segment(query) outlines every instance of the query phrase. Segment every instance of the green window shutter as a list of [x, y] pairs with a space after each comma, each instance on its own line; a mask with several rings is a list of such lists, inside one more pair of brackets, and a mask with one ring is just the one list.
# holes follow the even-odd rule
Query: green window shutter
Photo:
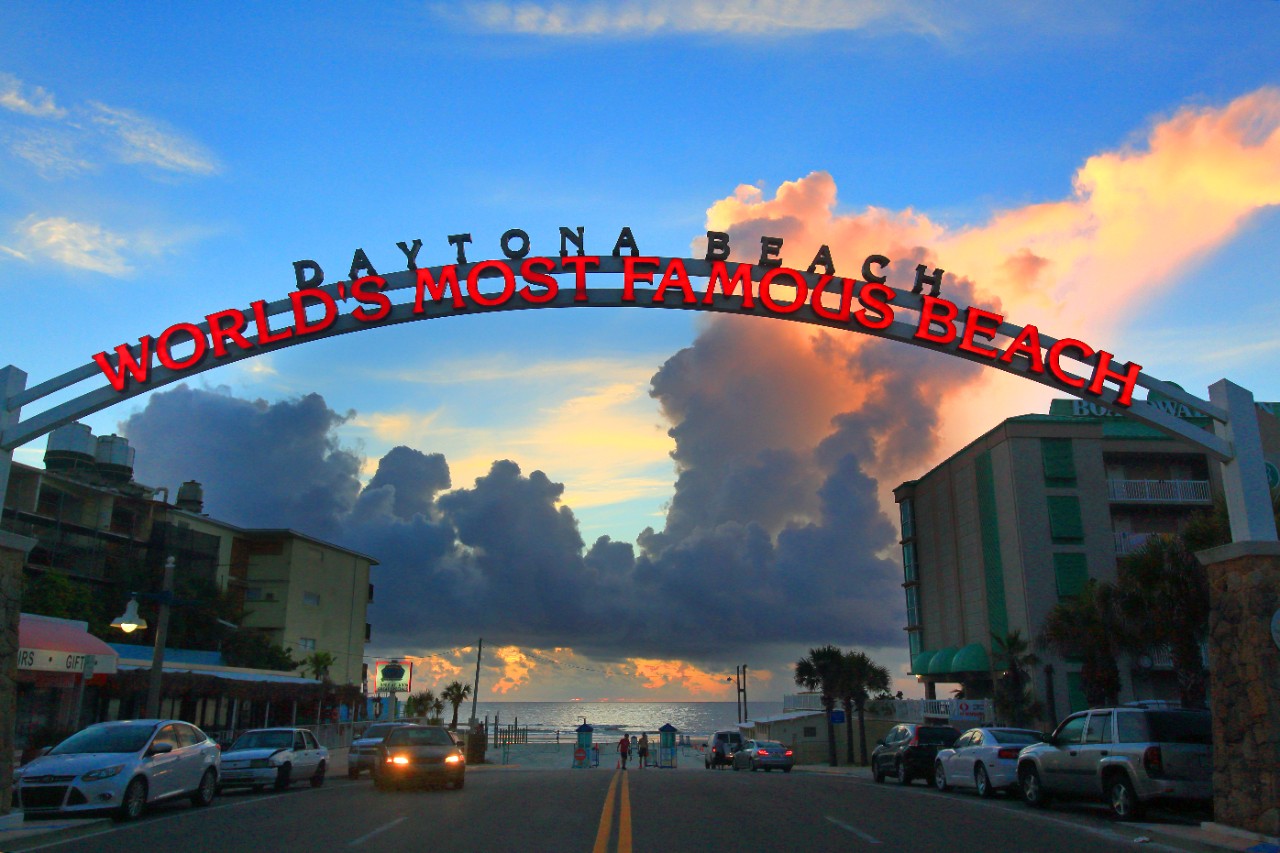
[[1084, 693], [1081, 674], [1077, 672], [1069, 672], [1066, 676], [1066, 680], [1068, 692], [1068, 700], [1071, 713], [1088, 709], [1088, 703]]
[[1070, 543], [1083, 541], [1084, 533], [1079, 498], [1075, 496], [1048, 496], [1048, 504], [1051, 538], [1056, 543]]
[[1071, 438], [1041, 438], [1041, 448], [1043, 469], [1046, 485], [1053, 487], [1076, 487], [1076, 472]]
[[1078, 595], [1084, 588], [1089, 576], [1087, 566], [1086, 556], [1081, 553], [1053, 553], [1053, 561], [1057, 590], [1060, 600]]

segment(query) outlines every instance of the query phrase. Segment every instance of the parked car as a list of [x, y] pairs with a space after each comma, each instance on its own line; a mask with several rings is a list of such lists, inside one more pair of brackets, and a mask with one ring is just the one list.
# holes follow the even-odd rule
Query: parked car
[[320, 745], [311, 731], [301, 728], [271, 728], [250, 730], [241, 734], [222, 755], [222, 775], [218, 788], [249, 787], [258, 792], [270, 785], [276, 790], [283, 790], [293, 782], [307, 780], [313, 788], [324, 784], [329, 759], [328, 750]]
[[742, 746], [742, 736], [737, 730], [721, 730], [713, 733], [708, 740], [704, 758], [706, 768], [711, 769], [730, 764], [734, 753]]
[[378, 748], [378, 760], [373, 775], [375, 787], [382, 791], [412, 783], [444, 783], [458, 790], [464, 788], [466, 763], [464, 754], [447, 728], [440, 726], [407, 725], [398, 727], [388, 734]]
[[1116, 818], [1124, 820], [1138, 819], [1147, 803], [1157, 799], [1209, 800], [1212, 796], [1211, 719], [1208, 711], [1134, 707], [1085, 710], [1067, 717], [1046, 742], [1026, 747], [1018, 758], [1018, 777], [1024, 800], [1032, 806], [1043, 807], [1055, 796], [1103, 798]]
[[953, 787], [973, 787], [981, 798], [992, 797], [997, 790], [1018, 789], [1017, 764], [1020, 751], [1026, 746], [1044, 741], [1044, 734], [1029, 729], [981, 727], [965, 731], [952, 747], [939, 750], [935, 762], [935, 785], [941, 792]]
[[89, 726], [61, 742], [47, 753], [24, 766], [16, 773], [15, 806], [30, 814], [71, 813], [112, 810], [119, 819], [132, 820], [140, 816], [149, 804], [187, 796], [195, 806], [208, 806], [214, 799], [219, 781], [221, 755], [217, 744], [196, 726], [182, 721], [147, 719], [101, 723]]
[[934, 771], [934, 763], [939, 749], [951, 747], [960, 736], [960, 732], [951, 726], [907, 723], [894, 726], [878, 744], [871, 756], [873, 777], [876, 782], [883, 782], [887, 776], [894, 776], [902, 785], [908, 785], [915, 778], [930, 778]]
[[748, 740], [740, 748], [735, 751], [731, 760], [734, 771], [745, 768], [754, 771], [761, 769], [768, 771], [775, 768], [781, 769], [785, 773], [789, 773], [794, 765], [793, 751], [779, 742]]
[[361, 771], [367, 771], [372, 772], [376, 762], [378, 747], [386, 736], [393, 730], [406, 724], [394, 723], [375, 723], [371, 725], [352, 742], [348, 754], [348, 778], [357, 779]]

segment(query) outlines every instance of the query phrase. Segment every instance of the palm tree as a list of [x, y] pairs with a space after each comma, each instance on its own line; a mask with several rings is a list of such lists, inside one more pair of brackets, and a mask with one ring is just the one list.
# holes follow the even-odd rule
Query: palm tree
[[441, 723], [445, 700], [437, 695], [434, 699], [431, 705], [431, 715], [430, 719], [436, 724]]
[[335, 655], [325, 651], [317, 651], [307, 656], [302, 663], [301, 668], [304, 673], [310, 672], [314, 678], [322, 681], [328, 678], [329, 671], [336, 661]]
[[1041, 629], [1038, 645], [1051, 649], [1063, 657], [1082, 659], [1081, 680], [1086, 700], [1090, 707], [1113, 706], [1119, 704], [1120, 676], [1117, 655], [1119, 651], [1134, 645], [1128, 624], [1120, 612], [1118, 591], [1111, 585], [1090, 578], [1079, 594], [1061, 601], [1049, 612]]
[[1000, 674], [995, 683], [995, 706], [997, 717], [1004, 720], [1007, 725], [1022, 727], [1029, 725], [1041, 712], [1041, 706], [1031, 693], [1028, 671], [1039, 663], [1038, 657], [1030, 651], [1029, 644], [1018, 629], [1002, 636], [992, 631], [992, 649], [995, 667]]
[[1118, 566], [1118, 587], [1122, 610], [1151, 646], [1168, 646], [1183, 707], [1204, 708], [1206, 701], [1207, 672], [1202, 659], [1201, 644], [1207, 639], [1210, 604], [1208, 575], [1205, 568], [1195, 557], [1183, 536], [1161, 536], [1150, 537], [1140, 549], [1122, 559]]
[[826, 719], [829, 760], [830, 766], [837, 766], [837, 761], [834, 726], [832, 716], [840, 680], [844, 665], [842, 652], [834, 646], [829, 645], [816, 649], [811, 649], [808, 656], [798, 661], [795, 666], [795, 683], [811, 691], [821, 691], [821, 701]]
[[856, 707], [858, 719], [861, 764], [865, 765], [869, 762], [865, 732], [865, 713], [866, 703], [874, 693], [888, 692], [891, 678], [888, 668], [875, 663], [863, 651], [854, 651], [843, 655], [839, 686], [839, 695], [845, 711], [847, 752], [846, 759], [848, 764], [854, 764], [852, 720], [852, 712]]
[[433, 690], [428, 689], [420, 692], [410, 697], [407, 703], [407, 711], [409, 716], [424, 716], [429, 718], [438, 700]]
[[449, 728], [456, 731], [459, 707], [461, 703], [471, 696], [472, 690], [471, 685], [466, 685], [454, 680], [443, 689], [441, 695], [443, 699], [452, 704], [452, 719]]

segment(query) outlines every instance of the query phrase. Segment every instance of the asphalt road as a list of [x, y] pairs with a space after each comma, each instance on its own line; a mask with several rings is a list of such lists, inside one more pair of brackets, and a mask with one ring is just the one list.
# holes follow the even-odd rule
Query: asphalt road
[[[708, 851], [944, 851], [948, 853], [1000, 853], [1004, 851], [1131, 851], [1141, 830], [1099, 820], [1094, 811], [1068, 808], [1039, 812], [1004, 797], [987, 802], [965, 793], [941, 794], [918, 783], [908, 788], [877, 784], [861, 778], [810, 773], [688, 772], [655, 770], [512, 770], [484, 766], [469, 770], [465, 790], [377, 792], [368, 779], [331, 778], [323, 788], [298, 787], [282, 793], [226, 793], [209, 809], [196, 809], [184, 802], [155, 808], [134, 824], [116, 824], [83, 837], [30, 848], [79, 853], [321, 851], [537, 851], [704, 853]], [[1144, 849], [1171, 849], [1146, 843]]]

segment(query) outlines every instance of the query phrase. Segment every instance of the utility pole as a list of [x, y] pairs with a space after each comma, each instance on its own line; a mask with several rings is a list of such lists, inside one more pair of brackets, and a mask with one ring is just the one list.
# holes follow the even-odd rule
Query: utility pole
[[483, 645], [483, 638], [481, 637], [478, 642], [477, 658], [473, 688], [472, 707], [469, 723], [469, 728], [474, 730], [477, 721], [476, 714], [476, 707], [478, 696], [478, 690], [481, 661]]
[[161, 698], [161, 687], [165, 649], [174, 581], [175, 559], [170, 555], [165, 561], [161, 593], [157, 598], [159, 604], [155, 639], [154, 643], [152, 665], [149, 675], [146, 705], [146, 713], [149, 718], [158, 718]]
[[749, 721], [749, 713], [747, 707], [747, 665], [744, 664], [736, 667], [737, 687], [738, 716], [740, 723]]

